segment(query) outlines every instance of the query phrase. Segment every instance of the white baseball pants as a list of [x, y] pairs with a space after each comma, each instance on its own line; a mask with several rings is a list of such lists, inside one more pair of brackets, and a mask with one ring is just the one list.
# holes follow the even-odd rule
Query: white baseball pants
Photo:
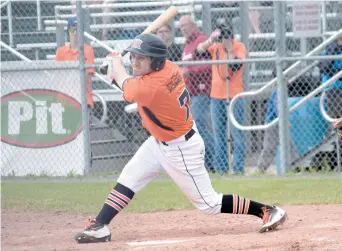
[[207, 214], [216, 214], [221, 212], [222, 194], [219, 194], [213, 189], [210, 178], [204, 164], [204, 160], [205, 148], [203, 140], [194, 125], [195, 134], [186, 142], [184, 135], [174, 140], [166, 142], [167, 146], [158, 141], [152, 136], [147, 139], [124, 168], [117, 182], [127, 187], [136, 193], [146, 186], [152, 179], [164, 171], [168, 174], [179, 187], [191, 202], [200, 210]]

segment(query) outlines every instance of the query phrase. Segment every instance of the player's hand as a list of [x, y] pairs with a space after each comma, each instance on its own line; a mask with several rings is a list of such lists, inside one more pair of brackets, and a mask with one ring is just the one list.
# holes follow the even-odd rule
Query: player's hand
[[112, 82], [115, 78], [113, 69], [117, 68], [118, 65], [123, 65], [123, 59], [120, 53], [118, 52], [112, 52], [106, 56], [106, 58], [101, 67], [103, 66], [107, 66], [107, 72], [106, 77], [108, 80], [108, 81]]
[[106, 56], [106, 60], [107, 59], [112, 63], [114, 68], [118, 64], [122, 64], [123, 66], [123, 58], [121, 54], [122, 53], [117, 52], [113, 52], [109, 54]]

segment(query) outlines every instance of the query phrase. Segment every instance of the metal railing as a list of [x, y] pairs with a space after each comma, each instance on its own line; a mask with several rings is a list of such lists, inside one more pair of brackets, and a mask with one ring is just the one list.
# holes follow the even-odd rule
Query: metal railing
[[[232, 124], [239, 129], [244, 131], [257, 130], [264, 130], [269, 128], [275, 125], [279, 120], [279, 118], [274, 119], [273, 121], [264, 125], [245, 126], [238, 123], [233, 114], [233, 108], [232, 108], [235, 103], [237, 99], [233, 98], [230, 104], [229, 109], [229, 114]], [[297, 109], [303, 104], [307, 102], [308, 100], [321, 92], [327, 87], [337, 80], [342, 77], [342, 71], [339, 71], [339, 72], [327, 81], [321, 85], [294, 105], [289, 109], [289, 113], [290, 113]], [[250, 93], [245, 92], [243, 96], [253, 96], [253, 92], [248, 92]], [[342, 59], [342, 57], [339, 58]], [[240, 97], [242, 96], [241, 94]]]
[[[326, 112], [324, 103], [325, 101], [325, 91], [323, 91], [321, 96], [320, 99], [319, 105], [320, 107], [320, 111], [324, 119], [328, 121], [330, 124], [334, 123], [339, 119], [335, 118], [335, 119], [330, 117], [328, 113]], [[338, 133], [338, 129], [333, 129], [337, 132], [336, 135], [336, 141], [335, 139], [336, 145], [337, 163], [337, 171], [341, 172], [341, 154], [339, 144], [340, 144], [339, 140], [340, 141]]]
[[[241, 130], [247, 131], [256, 130], [262, 130], [267, 129], [273, 126], [278, 122], [278, 118], [269, 123], [262, 125], [257, 125], [247, 126], [239, 124], [235, 118], [233, 113], [233, 109], [236, 102], [239, 98], [244, 97], [249, 97], [258, 95], [270, 88], [277, 83], [277, 78], [275, 78], [266, 85], [258, 90], [254, 91], [243, 92], [235, 96], [231, 101], [229, 107], [229, 117], [234, 126]], [[299, 60], [292, 65], [283, 72], [284, 76], [288, 74], [297, 68], [301, 64], [302, 60], [307, 60], [324, 59], [328, 58], [326, 56], [320, 57], [322, 56], [313, 57], [313, 55], [321, 51], [329, 44], [342, 34], [342, 29], [341, 29], [333, 35], [315, 48], [310, 52], [303, 57], [297, 57], [299, 58], [291, 57], [282, 57], [281, 59], [282, 61], [293, 60]], [[293, 108], [298, 107], [297, 105], [303, 103], [303, 99], [290, 109], [290, 112], [294, 110]], [[329, 84], [325, 83], [320, 87], [316, 89], [323, 90], [322, 86], [326, 87]], [[304, 99], [304, 103], [313, 96], [308, 95]], [[342, 59], [342, 56], [337, 56], [338, 59]], [[330, 79], [328, 82], [331, 84]], [[302, 71], [302, 74], [306, 73]]]
[[337, 121], [339, 119], [335, 118], [335, 119], [330, 117], [326, 111], [325, 108], [324, 100], [325, 98], [325, 91], [323, 91], [321, 96], [320, 97], [320, 109], [321, 113], [325, 120], [326, 120], [330, 123], [333, 123]]

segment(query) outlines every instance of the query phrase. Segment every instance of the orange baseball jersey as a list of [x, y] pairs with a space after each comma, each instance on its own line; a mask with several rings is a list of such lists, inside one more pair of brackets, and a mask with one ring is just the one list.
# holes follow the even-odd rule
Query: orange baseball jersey
[[190, 96], [188, 90], [186, 89], [181, 70], [177, 65], [172, 62], [167, 60], [164, 68], [159, 71], [155, 71], [141, 77], [127, 79], [123, 86], [123, 94], [126, 101], [131, 102], [136, 102], [138, 105], [138, 110], [141, 117], [143, 126], [159, 141], [169, 141], [186, 134], [193, 127], [193, 120], [190, 111]]
[[[71, 49], [69, 44], [66, 44], [65, 46], [58, 48], [56, 54], [55, 61], [77, 61], [78, 59], [79, 54], [78, 50], [73, 50]], [[95, 69], [93, 68], [88, 68], [87, 71], [87, 104], [92, 108], [94, 108], [94, 105], [92, 97], [91, 79], [91, 75], [95, 74]], [[86, 44], [84, 44], [84, 50], [85, 60], [86, 64], [93, 65], [94, 63], [94, 51], [92, 47]]]
[[[226, 99], [227, 97], [226, 71], [226, 64], [212, 64], [212, 80], [211, 97], [218, 99]], [[240, 69], [234, 72], [231, 70], [231, 66], [228, 70], [229, 74], [229, 98], [233, 98], [236, 95], [244, 91], [243, 82], [243, 65]], [[221, 44], [216, 44], [209, 46], [208, 50], [211, 55], [212, 60], [226, 60], [226, 54], [224, 46], [220, 43]], [[233, 40], [233, 50], [236, 58], [241, 59], [245, 59], [247, 56], [247, 52], [245, 47], [243, 43]]]

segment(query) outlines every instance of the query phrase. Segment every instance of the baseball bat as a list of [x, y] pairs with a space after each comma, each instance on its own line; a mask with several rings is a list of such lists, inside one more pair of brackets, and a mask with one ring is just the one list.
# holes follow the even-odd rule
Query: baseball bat
[[[170, 22], [173, 18], [177, 16], [178, 12], [178, 10], [175, 6], [171, 6], [157, 18], [141, 33], [143, 34], [148, 33], [152, 33], [162, 26]], [[102, 66], [100, 66], [99, 70], [102, 75], [106, 75], [107, 73], [108, 66], [106, 65]], [[123, 56], [128, 52], [124, 51], [120, 54]]]

